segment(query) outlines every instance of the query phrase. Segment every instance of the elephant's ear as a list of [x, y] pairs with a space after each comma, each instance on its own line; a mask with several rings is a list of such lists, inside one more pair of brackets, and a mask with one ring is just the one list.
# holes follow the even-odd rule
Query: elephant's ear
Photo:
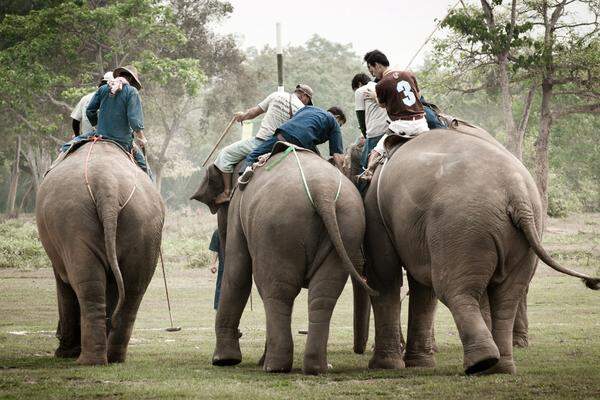
[[216, 213], [218, 209], [214, 202], [215, 197], [222, 192], [224, 187], [220, 171], [212, 164], [210, 164], [205, 173], [197, 190], [191, 198], [191, 199], [199, 201], [207, 205], [213, 215]]

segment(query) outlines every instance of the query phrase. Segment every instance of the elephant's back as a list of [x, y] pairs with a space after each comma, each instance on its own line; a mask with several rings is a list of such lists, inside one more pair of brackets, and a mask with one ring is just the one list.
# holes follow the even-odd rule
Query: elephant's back
[[534, 186], [533, 179], [523, 164], [492, 138], [487, 139], [450, 130], [435, 130], [422, 135], [401, 147], [391, 158], [386, 168], [395, 172], [384, 174], [384, 180], [389, 179], [408, 184], [401, 185], [414, 196], [418, 196], [424, 201], [453, 196], [459, 202], [471, 197], [476, 198], [489, 195], [493, 199], [506, 199], [507, 195], [501, 195], [515, 185]]
[[[432, 232], [437, 232], [440, 240], [449, 240], [459, 233], [460, 237], [487, 238], [494, 237], [501, 242], [514, 236], [517, 231], [510, 216], [511, 205], [517, 198], [529, 204], [539, 220], [540, 203], [539, 196], [533, 179], [522, 163], [500, 145], [476, 136], [463, 134], [459, 132], [441, 130], [427, 133], [408, 143], [393, 154], [381, 175], [380, 194], [383, 211], [388, 213], [390, 220], [404, 219], [406, 226], [418, 226], [422, 228], [414, 230], [421, 235], [431, 237]], [[526, 243], [522, 243], [522, 250], [526, 248]]]
[[297, 154], [298, 160], [294, 154], [289, 154], [275, 165], [280, 156], [276, 154], [271, 162], [257, 170], [251, 182], [239, 195], [239, 219], [250, 246], [265, 248], [270, 244], [285, 242], [288, 249], [286, 256], [302, 259], [315, 252], [326, 235], [321, 218], [315, 209], [325, 203], [329, 203], [335, 207], [339, 221], [345, 220], [347, 215], [352, 215], [352, 219], [357, 221], [357, 234], [362, 235], [364, 231], [364, 212], [361, 198], [353, 184], [336, 168], [315, 154], [301, 151]]

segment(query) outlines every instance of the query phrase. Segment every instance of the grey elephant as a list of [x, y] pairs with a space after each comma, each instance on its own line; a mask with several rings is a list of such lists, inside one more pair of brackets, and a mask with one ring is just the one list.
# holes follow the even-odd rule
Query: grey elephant
[[[238, 324], [252, 287], [252, 275], [264, 303], [267, 321], [265, 353], [263, 357], [263, 369], [268, 372], [287, 372], [291, 370], [293, 358], [293, 343], [291, 331], [291, 318], [293, 303], [301, 288], [308, 288], [308, 311], [309, 317], [308, 336], [304, 354], [303, 373], [316, 374], [327, 371], [327, 344], [331, 314], [350, 274], [354, 281], [370, 294], [374, 293], [364, 282], [358, 271], [362, 271], [363, 258], [360, 248], [364, 237], [365, 221], [361, 197], [353, 185], [340, 171], [317, 155], [307, 151], [299, 151], [280, 160], [273, 160], [283, 155], [273, 156], [266, 165], [258, 169], [245, 190], [236, 190], [228, 207], [223, 285], [215, 326], [217, 340], [212, 363], [219, 366], [235, 365], [242, 361], [238, 335]], [[220, 176], [211, 167], [194, 198], [209, 204], [219, 191]]]
[[[422, 134], [395, 150], [385, 164], [378, 168], [364, 197], [367, 226], [365, 240], [367, 258], [366, 273], [369, 284], [381, 294], [371, 299], [375, 318], [375, 350], [369, 366], [373, 368], [432, 367], [435, 363], [432, 347], [432, 326], [436, 302], [438, 298], [450, 309], [457, 326], [464, 350], [464, 368], [466, 373], [514, 373], [516, 369], [512, 356], [513, 326], [519, 302], [523, 299], [535, 269], [537, 257], [558, 271], [582, 278], [589, 288], [599, 289], [600, 280], [563, 268], [552, 259], [540, 244], [543, 218], [540, 197], [533, 179], [525, 167], [490, 135], [474, 126], [461, 130], [436, 130]], [[403, 359], [399, 332], [400, 298], [399, 294], [402, 278], [402, 266], [406, 268], [409, 285], [409, 315], [406, 350]]]
[[60, 343], [55, 353], [56, 357], [78, 357], [77, 364], [92, 365], [125, 361], [127, 349], [139, 305], [154, 272], [160, 247], [164, 213], [164, 206], [160, 195], [147, 175], [131, 161], [128, 156], [113, 143], [100, 141], [86, 144], [63, 160], [48, 172], [42, 183], [37, 197], [36, 218], [40, 239], [51, 261], [55, 274], [58, 296]]

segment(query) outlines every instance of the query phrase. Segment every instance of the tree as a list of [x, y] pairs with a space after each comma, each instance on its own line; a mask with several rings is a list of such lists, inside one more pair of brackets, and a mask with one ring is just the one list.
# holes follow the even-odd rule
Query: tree
[[[451, 61], [446, 63], [455, 75], [461, 75], [472, 81], [475, 74], [484, 83], [475, 88], [459, 89], [466, 93], [482, 89], [492, 90], [500, 88], [508, 149], [521, 159], [523, 154], [523, 140], [526, 130], [536, 89], [541, 87], [539, 129], [535, 146], [536, 150], [534, 169], [535, 179], [543, 199], [544, 209], [547, 209], [548, 167], [549, 140], [552, 123], [556, 118], [583, 112], [597, 113], [600, 109], [598, 105], [598, 15], [600, 8], [597, 0], [534, 0], [523, 2], [518, 8], [516, 0], [511, 0], [509, 8], [505, 7], [502, 0], [481, 0], [481, 9], [469, 8], [453, 12], [444, 23], [456, 33], [448, 40], [440, 42], [437, 48], [445, 52], [443, 58]], [[516, 90], [521, 90], [524, 86], [529, 88], [523, 101], [522, 116], [518, 125], [514, 120], [515, 97], [511, 94]], [[589, 7], [591, 18], [572, 19], [566, 9], [577, 5]], [[564, 97], [557, 99], [553, 94], [558, 85]], [[495, 69], [489, 69], [490, 65], [496, 65]]]
[[[169, 146], [189, 115], [201, 101], [200, 90], [206, 79], [203, 69], [208, 68], [218, 75], [222, 65], [214, 65], [204, 60], [229, 60], [227, 70], [235, 63], [238, 69], [241, 56], [232, 37], [222, 39], [211, 32], [210, 23], [218, 20], [231, 11], [229, 3], [215, 0], [201, 1], [173, 0], [172, 4], [157, 0], [120, 0], [111, 2], [101, 1], [78, 2], [70, 1], [51, 1], [47, 7], [30, 11], [24, 15], [7, 15], [0, 24], [0, 35], [3, 45], [0, 49], [0, 113], [8, 123], [0, 128], [0, 140], [13, 148], [18, 133], [23, 137], [23, 155], [37, 188], [58, 145], [68, 138], [71, 107], [84, 94], [92, 91], [104, 72], [126, 64], [136, 64], [142, 72], [142, 97], [148, 109], [146, 113], [150, 132], [156, 132], [156, 137], [150, 136], [153, 167], [157, 171], [160, 184]], [[225, 49], [216, 57], [211, 57], [223, 43]]]
[[[600, 113], [600, 39], [598, 35], [600, 28], [598, 18], [600, 14], [600, 3], [596, 0], [587, 1], [565, 0], [550, 1], [546, 0], [528, 1], [530, 18], [537, 18], [536, 24], [543, 28], [543, 37], [535, 41], [536, 56], [536, 66], [541, 82], [541, 113], [539, 131], [535, 144], [535, 179], [541, 193], [545, 211], [548, 205], [549, 153], [549, 142], [552, 125], [559, 118], [579, 113]], [[578, 3], [589, 8], [592, 18], [581, 21], [571, 21], [567, 7]], [[565, 96], [557, 99], [557, 95]]]
[[[523, 153], [523, 138], [528, 122], [531, 104], [536, 86], [532, 84], [527, 94], [522, 115], [518, 124], [515, 119], [511, 88], [514, 78], [513, 74], [531, 62], [529, 58], [524, 57], [521, 52], [532, 43], [527, 35], [533, 27], [532, 23], [528, 21], [521, 23], [518, 19], [517, 0], [511, 0], [509, 11], [504, 8], [501, 0], [480, 0], [481, 10], [474, 7], [465, 8], [450, 12], [442, 25], [452, 28], [458, 35], [444, 45], [457, 48], [459, 57], [459, 65], [464, 63], [473, 68], [480, 69], [491, 65], [495, 65], [495, 70], [490, 72], [494, 74], [492, 83], [488, 79], [480, 88], [489, 87], [490, 83], [499, 87], [501, 95], [501, 100], [505, 129], [507, 136], [507, 147], [517, 158], [522, 159]], [[463, 75], [464, 69], [456, 68], [456, 75]], [[461, 91], [472, 91], [478, 89], [468, 88]]]

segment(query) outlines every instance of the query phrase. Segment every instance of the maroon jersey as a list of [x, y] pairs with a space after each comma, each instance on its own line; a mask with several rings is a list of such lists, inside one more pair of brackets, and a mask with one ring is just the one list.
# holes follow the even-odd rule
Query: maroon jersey
[[401, 119], [407, 119], [411, 117], [423, 115], [424, 111], [423, 106], [419, 98], [419, 90], [415, 75], [411, 72], [407, 71], [398, 71], [388, 70], [376, 86], [376, 92], [379, 102], [386, 107], [389, 118], [394, 121]]

